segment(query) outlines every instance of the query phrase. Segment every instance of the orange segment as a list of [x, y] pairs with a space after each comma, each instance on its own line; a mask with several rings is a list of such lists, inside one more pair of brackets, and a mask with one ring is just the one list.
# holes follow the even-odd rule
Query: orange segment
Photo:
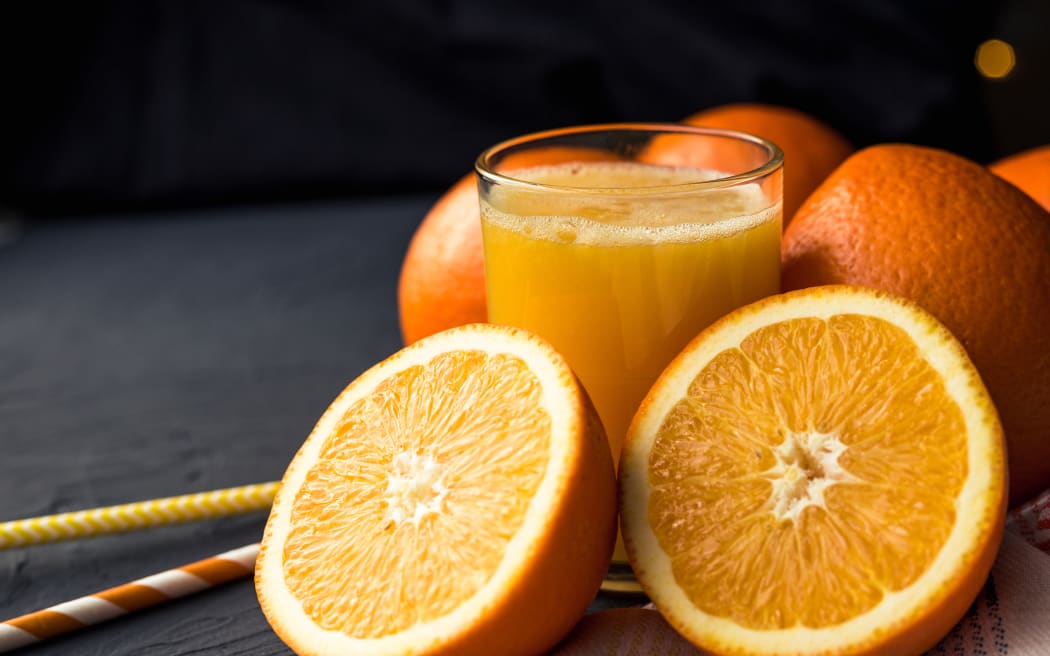
[[[540, 404], [540, 383], [520, 358], [502, 354], [493, 356], [477, 351], [455, 351], [394, 374], [346, 410], [335, 432], [327, 438], [317, 462], [309, 471], [292, 508], [291, 529], [284, 546], [284, 575], [292, 594], [302, 601], [310, 617], [324, 628], [347, 629], [362, 637], [380, 637], [447, 614], [491, 579], [511, 538], [516, 534], [543, 477], [549, 455], [550, 416]], [[376, 599], [376, 610], [366, 616], [352, 612], [355, 599]], [[373, 542], [340, 540], [341, 536], [365, 534], [378, 527], [383, 531]], [[418, 599], [413, 615], [399, 612], [398, 599]], [[345, 489], [344, 504], [332, 504], [332, 491]], [[347, 578], [345, 571], [371, 572], [367, 578]]]
[[987, 393], [958, 343], [925, 311], [881, 293], [846, 286], [806, 290], [764, 300], [731, 314], [704, 332], [670, 365], [648, 395], [632, 425], [621, 465], [623, 530], [630, 560], [644, 588], [673, 625], [700, 647], [719, 653], [775, 653], [784, 640], [804, 640], [798, 653], [872, 653], [893, 644], [905, 651], [932, 644], [958, 620], [988, 574], [1001, 534], [1005, 501], [1005, 457], [1000, 426]]
[[[421, 341], [366, 372], [333, 403], [289, 467], [269, 520], [257, 571], [257, 588], [263, 609], [274, 628], [298, 653], [434, 653], [479, 650], [497, 653], [531, 653], [548, 648], [573, 626], [598, 588], [609, 560], [615, 515], [614, 481], [610, 453], [592, 409], [562, 358], [540, 339], [512, 328], [475, 325], [442, 333]], [[528, 608], [531, 603], [546, 608], [542, 615]]]

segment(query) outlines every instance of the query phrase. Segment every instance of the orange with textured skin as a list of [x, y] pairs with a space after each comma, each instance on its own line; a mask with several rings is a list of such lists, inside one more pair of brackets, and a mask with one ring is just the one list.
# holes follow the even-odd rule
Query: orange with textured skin
[[1002, 538], [1006, 508], [1006, 466], [1003, 434], [992, 401], [961, 345], [934, 317], [910, 301], [863, 287], [825, 286], [772, 296], [730, 313], [703, 331], [664, 371], [635, 414], [620, 462], [621, 523], [631, 566], [651, 600], [674, 628], [707, 654], [742, 655], [851, 656], [920, 654], [940, 640], [963, 616], [985, 582]]
[[1050, 212], [1050, 144], [1034, 148], [1002, 159], [988, 166], [992, 172], [1015, 185], [1039, 203]]
[[[414, 234], [403, 261], [399, 280], [398, 299], [401, 330], [404, 343], [409, 344], [436, 332], [464, 324], [487, 321], [487, 312], [480, 213], [475, 177], [473, 173], [463, 177], [442, 196], [429, 211]], [[509, 155], [498, 168], [503, 171], [545, 164], [555, 164], [576, 161], [607, 161], [617, 159], [613, 155], [601, 151], [583, 148], [554, 147]]]
[[615, 533], [615, 480], [610, 451], [596, 414], [565, 360], [544, 341], [526, 331], [489, 324], [473, 324], [438, 333], [405, 348], [357, 377], [330, 405], [285, 472], [268, 521], [256, 565], [256, 589], [263, 612], [277, 634], [300, 655], [333, 656], [341, 654], [536, 654], [550, 648], [572, 629], [596, 593], [609, 564]]
[[[803, 112], [786, 107], [753, 103], [741, 103], [715, 107], [689, 116], [681, 122], [691, 125], [742, 131], [763, 138], [776, 144], [784, 153], [784, 183], [783, 194], [784, 222], [785, 228], [803, 201], [854, 149], [847, 139], [827, 124]], [[703, 161], [697, 162], [690, 151], [696, 146], [683, 140], [670, 149], [661, 148], [649, 154], [650, 161], [662, 163], [703, 167]]]
[[430, 334], [459, 325], [487, 321], [482, 240], [476, 183], [472, 173], [462, 178], [445, 193], [428, 212], [410, 242], [400, 273], [398, 297], [400, 322], [404, 344], [410, 344]]
[[1010, 504], [1021, 503], [1050, 484], [1050, 215], [1029, 197], [976, 163], [944, 151], [909, 145], [879, 145], [858, 152], [837, 169], [806, 202], [785, 234], [782, 247], [782, 283], [785, 290], [839, 282], [883, 289], [911, 299], [935, 315], [959, 338], [977, 367], [998, 409], [1007, 436], [1010, 470]]

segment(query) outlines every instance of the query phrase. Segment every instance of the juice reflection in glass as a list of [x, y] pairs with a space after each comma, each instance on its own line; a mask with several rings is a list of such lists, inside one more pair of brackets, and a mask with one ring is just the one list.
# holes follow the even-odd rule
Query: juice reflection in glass
[[[781, 153], [771, 143], [740, 133], [682, 126], [635, 124], [571, 128], [522, 137], [483, 152], [478, 163], [489, 321], [523, 327], [547, 339], [568, 360], [593, 401], [606, 430], [615, 462], [632, 415], [660, 372], [682, 348], [708, 324], [737, 307], [778, 292], [781, 224]], [[605, 589], [634, 590], [619, 542], [613, 558], [619, 580], [607, 579]], [[676, 165], [685, 150], [700, 167]]]

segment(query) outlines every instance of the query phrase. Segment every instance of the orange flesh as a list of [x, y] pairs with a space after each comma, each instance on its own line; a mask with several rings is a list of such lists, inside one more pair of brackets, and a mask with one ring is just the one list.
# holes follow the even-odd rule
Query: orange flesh
[[840, 623], [873, 608], [887, 593], [908, 587], [930, 566], [955, 524], [955, 503], [967, 475], [966, 431], [962, 411], [946, 391], [941, 376], [922, 357], [911, 338], [901, 329], [878, 318], [837, 314], [827, 320], [813, 318], [789, 320], [755, 331], [740, 346], [718, 354], [692, 382], [687, 394], [664, 419], [650, 454], [650, 522], [661, 546], [670, 557], [676, 581], [699, 609], [752, 629], [819, 628]]
[[291, 510], [291, 529], [283, 552], [283, 572], [289, 589], [316, 625], [358, 638], [378, 638], [446, 615], [478, 591], [494, 574], [544, 475], [548, 458], [551, 418], [540, 404], [541, 383], [521, 359], [508, 355], [490, 355], [477, 351], [452, 351], [392, 375], [348, 409], [307, 475]]

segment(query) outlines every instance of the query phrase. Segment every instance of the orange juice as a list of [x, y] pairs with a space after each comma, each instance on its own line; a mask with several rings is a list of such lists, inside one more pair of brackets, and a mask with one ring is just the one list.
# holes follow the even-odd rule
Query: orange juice
[[539, 194], [506, 184], [482, 195], [482, 226], [484, 238], [489, 321], [527, 328], [545, 338], [566, 357], [591, 397], [606, 428], [615, 460], [636, 407], [665, 366], [702, 328], [736, 307], [778, 292], [781, 221], [781, 203], [770, 201], [757, 184], [710, 190], [701, 195], [678, 188], [690, 183], [724, 176], [717, 172], [633, 163], [581, 162], [514, 171], [514, 178], [548, 186], [589, 189], [585, 196], [568, 193]]

